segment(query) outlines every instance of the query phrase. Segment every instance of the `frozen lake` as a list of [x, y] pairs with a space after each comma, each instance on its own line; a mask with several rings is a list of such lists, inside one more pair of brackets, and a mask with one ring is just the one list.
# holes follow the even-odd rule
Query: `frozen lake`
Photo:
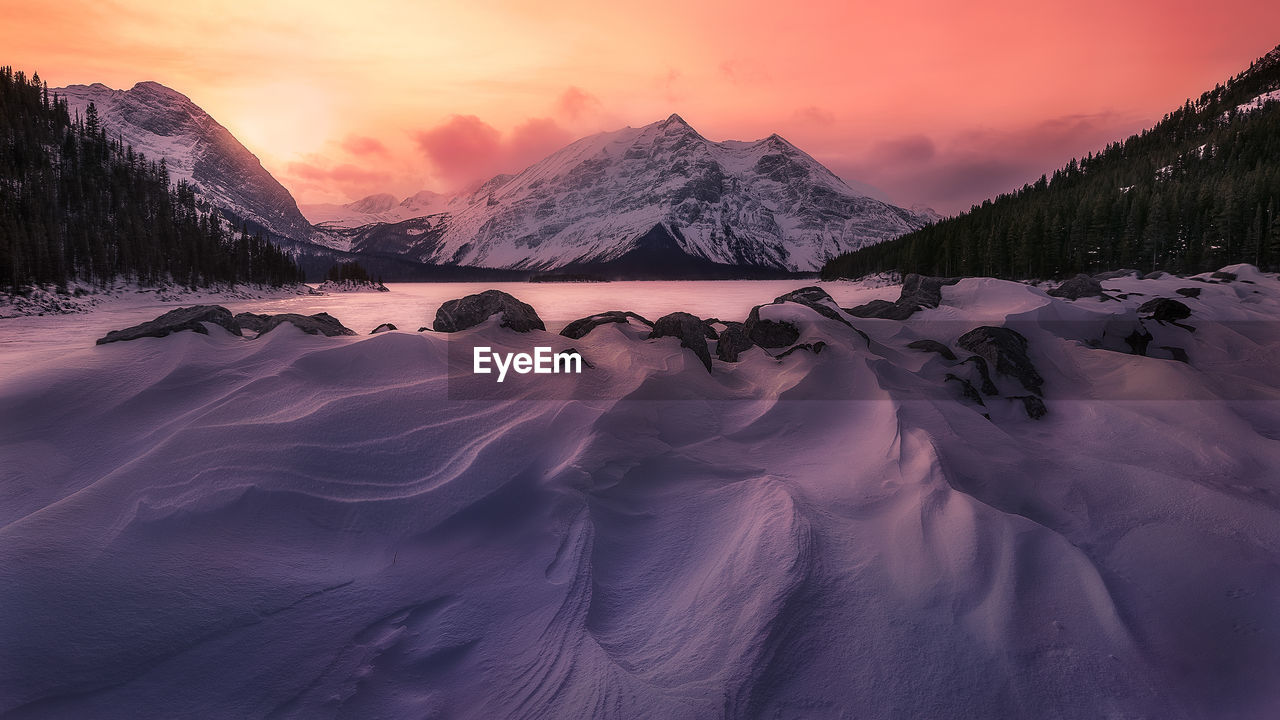
[[[533, 306], [551, 332], [557, 332], [572, 320], [607, 310], [630, 310], [653, 320], [673, 311], [685, 311], [707, 318], [744, 320], [751, 308], [814, 281], [797, 280], [739, 281], [643, 281], [594, 283], [391, 283], [389, 293], [343, 293], [264, 300], [185, 299], [171, 302], [159, 302], [153, 295], [109, 301], [88, 313], [0, 319], [0, 372], [56, 357], [67, 351], [88, 347], [109, 331], [142, 323], [178, 306], [206, 303], [220, 304], [234, 312], [313, 314], [325, 311], [362, 336], [384, 322], [394, 323], [400, 330], [413, 331], [432, 324], [437, 308], [446, 301], [493, 288], [504, 291]], [[864, 283], [840, 281], [820, 284], [845, 307], [875, 298], [896, 298], [897, 286], [870, 288]]]

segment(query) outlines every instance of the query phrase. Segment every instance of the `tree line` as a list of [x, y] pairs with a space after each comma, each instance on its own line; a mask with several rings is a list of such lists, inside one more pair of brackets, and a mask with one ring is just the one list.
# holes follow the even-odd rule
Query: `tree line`
[[1080, 159], [1011, 193], [987, 201], [958, 216], [937, 222], [898, 238], [836, 257], [822, 269], [823, 278], [856, 277], [887, 270], [945, 276], [988, 276], [1014, 279], [1054, 278], [1118, 268], [1194, 273], [1244, 261], [1266, 269], [1280, 269], [1280, 101], [1239, 107], [1280, 86], [1280, 51], [1279, 47], [1244, 72], [1165, 116], [1155, 127]]
[[108, 134], [94, 105], [88, 107], [83, 117], [71, 118], [66, 100], [51, 93], [36, 73], [30, 76], [6, 66], [0, 69], [0, 279], [12, 294], [36, 284], [64, 287], [73, 280], [102, 285], [122, 277], [148, 286], [169, 281], [195, 288], [216, 283], [254, 283], [278, 285], [303, 281], [302, 273], [290, 257], [256, 233], [228, 228], [215, 209], [205, 206], [185, 179], [172, 184], [165, 160], [150, 160]]

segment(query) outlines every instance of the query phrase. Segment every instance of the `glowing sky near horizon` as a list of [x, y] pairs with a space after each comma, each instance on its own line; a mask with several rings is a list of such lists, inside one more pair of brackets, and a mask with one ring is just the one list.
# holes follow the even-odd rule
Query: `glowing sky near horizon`
[[0, 0], [0, 63], [39, 73], [51, 86], [98, 82], [122, 89], [150, 79], [181, 91], [229, 128], [302, 203], [351, 200], [375, 192], [447, 191], [500, 172], [515, 171], [582, 134], [657, 121], [676, 111], [709, 139], [754, 139], [778, 132], [854, 183], [874, 185], [895, 202], [955, 212], [1149, 125], [1178, 104], [1236, 73], [1280, 42], [1280, 3], [1251, 0], [1132, 2], [1090, 0], [1033, 2], [922, 0], [817, 3], [652, 1], [643, 3], [567, 2], [258, 2], [65, 0], [47, 4]]

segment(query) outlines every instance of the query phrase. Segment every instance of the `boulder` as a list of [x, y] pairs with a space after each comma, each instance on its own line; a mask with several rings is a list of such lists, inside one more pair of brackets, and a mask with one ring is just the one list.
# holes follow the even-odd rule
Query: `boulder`
[[961, 392], [963, 397], [977, 405], [985, 407], [985, 403], [977, 390], [970, 381], [951, 373], [947, 373], [944, 381], [956, 382], [960, 384]]
[[246, 312], [235, 314], [235, 319], [242, 329], [251, 331], [260, 334], [266, 322], [271, 316], [267, 314], [261, 314]]
[[959, 278], [944, 278], [932, 277], [911, 273], [904, 278], [899, 299], [892, 303], [879, 299], [846, 311], [857, 317], [890, 319], [904, 321], [919, 310], [938, 307], [942, 299], [941, 288], [959, 282]]
[[999, 390], [992, 380], [987, 362], [983, 357], [975, 355], [968, 358], [963, 362], [966, 364], [973, 364], [979, 376], [983, 393], [990, 396], [994, 396], [999, 394]]
[[1220, 270], [1212, 273], [1210, 277], [1213, 279], [1228, 282], [1234, 281], [1238, 279], [1238, 275], [1235, 273]]
[[383, 323], [378, 326], [372, 330], [370, 334], [376, 334], [389, 331], [394, 331], [398, 329], [394, 324], [390, 323]]
[[1071, 300], [1075, 300], [1086, 297], [1098, 297], [1107, 298], [1099, 280], [1084, 274], [1080, 274], [1064, 282], [1057, 287], [1048, 291], [1047, 295]]
[[717, 357], [724, 362], [738, 362], [740, 355], [755, 345], [746, 332], [744, 324], [740, 323], [725, 323], [726, 329], [719, 334], [716, 351]]
[[795, 352], [801, 350], [811, 351], [815, 355], [820, 354], [825, 348], [827, 344], [823, 341], [818, 341], [814, 343], [803, 343], [795, 345], [776, 356], [774, 358], [780, 360]]
[[1163, 271], [1152, 271], [1154, 272], [1144, 274], [1142, 279], [1151, 280], [1160, 279], [1166, 276], [1167, 273]]
[[1150, 313], [1152, 319], [1162, 323], [1178, 324], [1177, 321], [1188, 318], [1191, 314], [1190, 308], [1180, 301], [1167, 298], [1155, 298], [1142, 304], [1137, 310], [1141, 313]]
[[1036, 420], [1040, 419], [1047, 414], [1047, 408], [1041, 398], [1035, 395], [1022, 395], [1018, 396], [1010, 396], [1010, 399], [1022, 401], [1024, 409], [1029, 418]]
[[785, 321], [777, 321], [761, 318], [759, 314], [760, 306], [756, 306], [751, 311], [744, 325], [744, 331], [752, 343], [764, 348], [775, 348], [788, 347], [796, 343], [800, 335], [799, 330], [792, 323]]
[[481, 293], [447, 301], [437, 311], [433, 325], [434, 330], [441, 332], [457, 332], [479, 325], [495, 314], [503, 314], [500, 326], [519, 332], [527, 332], [534, 329], [545, 330], [545, 325], [531, 306], [502, 291], [488, 290]]
[[356, 335], [354, 331], [344, 326], [335, 318], [324, 312], [311, 315], [304, 315], [289, 313], [267, 316], [265, 320], [261, 321], [259, 335], [265, 334], [286, 322], [291, 324], [308, 334], [317, 335], [322, 335], [330, 337]]
[[207, 335], [208, 331], [204, 324], [209, 323], [219, 325], [234, 335], [242, 336], [242, 331], [238, 322], [226, 308], [214, 305], [197, 305], [188, 307], [178, 308], [165, 313], [152, 320], [120, 330], [112, 331], [95, 342], [99, 345], [114, 342], [132, 340], [145, 337], [163, 337], [176, 332], [188, 330]]
[[908, 348], [924, 352], [932, 352], [938, 354], [948, 361], [955, 361], [957, 358], [953, 351], [944, 344], [935, 340], [927, 339], [921, 339], [912, 342], [907, 345]]
[[1026, 338], [1016, 331], [1004, 327], [981, 326], [961, 336], [957, 342], [958, 346], [980, 356], [998, 372], [1015, 378], [1030, 392], [1036, 395], [1042, 395], [1041, 387], [1044, 381], [1032, 363], [1027, 353], [1028, 344]]
[[1153, 340], [1153, 336], [1140, 323], [1129, 335], [1124, 338], [1124, 342], [1129, 346], [1132, 354], [1146, 357], [1149, 344]]
[[575, 320], [567, 325], [559, 334], [571, 339], [579, 339], [587, 335], [598, 326], [615, 323], [626, 323], [629, 319], [633, 319], [653, 329], [654, 323], [635, 313], [627, 311], [618, 311], [614, 310], [596, 314]]
[[655, 323], [652, 331], [648, 337], [652, 339], [664, 337], [675, 337], [679, 339], [682, 347], [692, 350], [710, 373], [712, 368], [710, 353], [707, 345], [706, 326], [704, 322], [696, 316], [682, 312], [674, 312], [662, 317]]
[[1175, 290], [1176, 293], [1187, 298], [1198, 298], [1202, 292], [1202, 288], [1190, 287], [1180, 288]]

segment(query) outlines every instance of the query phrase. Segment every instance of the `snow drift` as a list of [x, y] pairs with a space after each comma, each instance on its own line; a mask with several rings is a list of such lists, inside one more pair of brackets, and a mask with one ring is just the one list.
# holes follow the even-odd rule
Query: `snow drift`
[[[78, 348], [0, 379], [3, 467], [0, 485], [0, 714], [6, 717], [722, 717], [1075, 717], [1258, 718], [1280, 704], [1280, 476], [1280, 281], [1242, 266], [1232, 282], [1124, 277], [1102, 283], [1118, 300], [1053, 298], [1037, 287], [977, 278], [941, 288], [942, 302], [903, 321], [825, 315], [797, 302], [763, 306], [759, 315], [796, 324], [800, 343], [825, 342], [821, 353], [750, 347], [735, 364], [714, 360], [711, 374], [676, 338], [645, 339], [647, 327], [610, 322], [573, 341], [550, 332], [513, 333], [492, 321], [456, 334], [394, 332], [326, 339], [284, 325], [259, 339], [187, 332], [96, 347], [77, 335]], [[966, 372], [957, 337], [979, 325], [1009, 325], [1026, 337], [1049, 413], [1032, 421], [993, 366], [998, 393], [973, 404], [944, 375]], [[497, 398], [449, 361], [452, 346], [481, 341], [501, 351], [577, 347], [593, 366], [582, 374], [509, 382]], [[1184, 348], [1189, 362], [1107, 349], [1108, 331], [1141, 321], [1137, 308], [1152, 297], [1179, 297], [1196, 332], [1146, 320], [1156, 343]], [[868, 289], [853, 282], [824, 285], [842, 308], [867, 299]], [[957, 361], [906, 346], [923, 338], [951, 348]], [[1174, 293], [1189, 284], [1203, 290], [1196, 299]]]

